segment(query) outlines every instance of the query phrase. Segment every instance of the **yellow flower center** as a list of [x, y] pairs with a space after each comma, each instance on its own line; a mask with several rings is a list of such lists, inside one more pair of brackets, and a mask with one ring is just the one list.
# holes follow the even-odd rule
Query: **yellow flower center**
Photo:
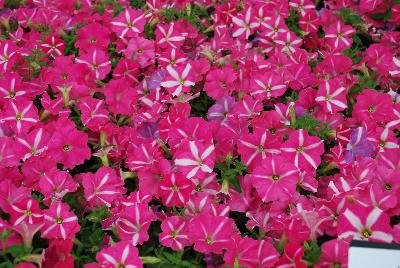
[[372, 234], [371, 230], [370, 230], [365, 229], [361, 231], [361, 235], [366, 238], [368, 239]]

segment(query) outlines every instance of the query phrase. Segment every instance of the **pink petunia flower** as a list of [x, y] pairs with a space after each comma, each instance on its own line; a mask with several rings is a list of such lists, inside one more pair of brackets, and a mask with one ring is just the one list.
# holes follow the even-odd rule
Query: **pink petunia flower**
[[228, 248], [231, 242], [231, 237], [233, 233], [233, 220], [229, 218], [221, 216], [213, 216], [209, 214], [205, 213], [201, 213], [193, 218], [189, 225], [190, 238], [194, 243], [194, 248], [198, 251], [204, 253], [210, 253], [221, 254], [224, 248]]
[[163, 201], [166, 206], [183, 206], [187, 203], [194, 188], [192, 181], [183, 176], [181, 173], [170, 173], [161, 180], [160, 185], [160, 194]]
[[261, 162], [264, 159], [269, 155], [276, 154], [280, 154], [279, 146], [280, 148], [280, 143], [274, 137], [270, 137], [270, 134], [266, 131], [258, 129], [251, 133], [243, 134], [239, 140], [237, 145], [238, 151], [241, 155], [241, 158], [244, 164], [251, 170], [257, 167]]
[[278, 156], [269, 156], [264, 159], [259, 166], [256, 167], [250, 176], [251, 182], [254, 187], [264, 202], [283, 200], [287, 200], [296, 190], [299, 170], [292, 163], [285, 161], [284, 157]]
[[90, 149], [87, 144], [88, 140], [87, 134], [77, 130], [72, 122], [66, 119], [61, 119], [55, 123], [57, 127], [57, 131], [54, 131], [52, 136], [49, 141], [48, 146], [48, 154], [59, 163], [63, 164], [65, 168], [71, 168], [78, 164], [82, 164], [85, 160], [90, 158], [91, 154]]
[[168, 74], [164, 78], [162, 83], [161, 81], [161, 86], [167, 88], [168, 92], [174, 96], [178, 96], [182, 93], [190, 92], [190, 86], [194, 86], [195, 82], [192, 76], [190, 71], [193, 67], [189, 63], [184, 66], [173, 67], [169, 64], [166, 69]]
[[37, 109], [32, 101], [22, 98], [15, 101], [11, 101], [6, 103], [3, 108], [4, 110], [0, 114], [0, 122], [4, 122], [13, 130], [17, 133], [28, 132], [30, 128], [36, 124], [39, 121]]
[[78, 59], [77, 57], [75, 62], [87, 65], [90, 68], [96, 79], [100, 80], [104, 79], [111, 69], [111, 62], [105, 52], [96, 48], [89, 50], [86, 54], [81, 55]]
[[145, 23], [146, 21], [143, 13], [130, 8], [126, 8], [124, 12], [122, 12], [115, 18], [111, 21], [112, 29], [114, 32], [118, 34], [120, 38], [129, 37], [136, 37], [143, 32]]
[[153, 212], [150, 211], [148, 205], [144, 203], [134, 203], [122, 210], [119, 216], [117, 223], [117, 228], [119, 237], [123, 240], [131, 243], [136, 246], [137, 244], [141, 244], [149, 239], [148, 230], [150, 226], [150, 223], [156, 219], [156, 217]]
[[366, 207], [359, 205], [355, 205], [346, 209], [343, 214], [339, 215], [338, 230], [338, 238], [351, 238], [361, 240], [375, 241], [382, 242], [390, 243], [393, 239], [391, 232], [391, 228], [388, 215], [380, 209], [376, 207]]
[[187, 178], [191, 178], [195, 176], [199, 177], [203, 177], [209, 173], [211, 173], [214, 167], [215, 155], [214, 151], [215, 149], [213, 144], [203, 144], [197, 141], [184, 141], [182, 143], [174, 156], [174, 160], [175, 164], [182, 172]]
[[94, 207], [100, 205], [105, 205], [110, 207], [112, 203], [116, 202], [120, 199], [122, 199], [122, 194], [125, 193], [125, 189], [123, 187], [124, 183], [122, 179], [117, 176], [115, 170], [109, 167], [102, 167], [97, 170], [95, 174], [91, 173], [87, 173], [83, 174], [82, 183], [84, 189], [86, 200], [88, 201], [89, 205]]
[[325, 111], [331, 113], [335, 113], [343, 110], [347, 108], [346, 91], [345, 87], [341, 86], [334, 80], [325, 81], [321, 86], [320, 84], [320, 88], [317, 93], [315, 100], [321, 104]]
[[125, 241], [122, 241], [117, 243], [110, 247], [104, 249], [97, 253], [96, 259], [102, 266], [100, 267], [114, 267], [135, 268], [139, 268], [143, 267], [142, 261], [139, 257], [139, 252], [137, 248], [130, 243]]
[[162, 232], [160, 234], [160, 243], [163, 245], [171, 248], [178, 251], [183, 250], [185, 246], [189, 246], [191, 243], [189, 239], [190, 235], [187, 228], [188, 228], [187, 223], [183, 218], [176, 216], [166, 218], [161, 225]]
[[60, 238], [65, 240], [68, 238], [70, 239], [74, 237], [76, 233], [80, 230], [77, 217], [74, 213], [69, 211], [69, 207], [67, 204], [60, 202], [56, 202], [49, 206], [50, 208], [43, 211], [44, 215], [45, 224], [42, 228], [42, 237], [51, 239]]
[[32, 198], [26, 198], [28, 199], [23, 199], [16, 203], [11, 206], [11, 212], [10, 210], [11, 217], [11, 221], [13, 225], [18, 225], [24, 222], [27, 224], [32, 224], [41, 223], [43, 220], [43, 214], [39, 207], [39, 203], [35, 200]]
[[298, 129], [292, 133], [287, 141], [283, 143], [281, 150], [287, 154], [283, 154], [284, 157], [287, 157], [288, 160], [293, 161], [296, 167], [307, 170], [312, 168], [316, 170], [321, 161], [320, 157], [324, 151], [323, 141], [317, 137], [311, 136], [306, 132], [302, 129]]

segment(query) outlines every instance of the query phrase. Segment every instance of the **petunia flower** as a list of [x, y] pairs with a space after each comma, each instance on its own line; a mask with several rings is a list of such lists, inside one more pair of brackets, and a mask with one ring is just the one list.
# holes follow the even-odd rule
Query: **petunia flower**
[[104, 249], [97, 253], [96, 259], [102, 266], [100, 267], [113, 267], [117, 268], [121, 267], [128, 268], [139, 268], [143, 267], [142, 261], [139, 256], [139, 252], [137, 248], [130, 243], [125, 241], [120, 241], [112, 246]]
[[366, 131], [363, 127], [359, 127], [351, 131], [350, 139], [349, 143], [347, 145], [346, 149], [348, 149], [344, 152], [344, 156], [347, 163], [351, 163], [355, 160], [357, 156], [366, 157], [372, 157], [374, 150], [373, 146], [367, 141], [367, 135]]
[[278, 155], [273, 155], [265, 158], [254, 170], [250, 175], [251, 183], [254, 187], [264, 202], [267, 202], [281, 200], [285, 200], [295, 192], [299, 174], [298, 168], [291, 163], [284, 160], [284, 158]]
[[195, 176], [199, 177], [203, 177], [212, 172], [214, 166], [215, 156], [214, 149], [215, 151], [214, 144], [203, 144], [197, 141], [184, 141], [180, 146], [178, 150], [174, 156], [174, 163], [182, 172], [187, 178], [191, 178]]
[[49, 209], [43, 210], [44, 216], [44, 225], [42, 228], [42, 237], [51, 239], [60, 238], [65, 240], [68, 238], [70, 239], [74, 237], [76, 233], [80, 230], [77, 217], [74, 213], [69, 211], [69, 207], [67, 204], [60, 202], [56, 202], [51, 204]]
[[317, 137], [311, 136], [306, 132], [302, 129], [298, 129], [292, 133], [287, 141], [283, 143], [281, 150], [287, 154], [282, 155], [289, 160], [294, 162], [295, 166], [306, 170], [312, 168], [316, 170], [321, 161], [320, 157], [324, 151], [323, 143], [324, 142]]
[[190, 63], [189, 63], [184, 66], [173, 67], [169, 64], [166, 69], [167, 70], [167, 74], [164, 78], [160, 86], [167, 88], [168, 92], [174, 96], [178, 96], [182, 93], [190, 92], [190, 86], [195, 85], [195, 81], [192, 77], [191, 72], [192, 67]]
[[338, 230], [338, 238], [351, 238], [361, 240], [373, 241], [390, 243], [393, 239], [391, 232], [391, 228], [388, 215], [380, 209], [376, 207], [366, 207], [359, 205], [355, 205], [346, 209], [343, 214], [339, 215]]
[[191, 243], [189, 239], [190, 235], [188, 231], [188, 224], [185, 219], [177, 216], [172, 216], [167, 218], [162, 222], [161, 227], [162, 231], [160, 234], [160, 243], [165, 246], [172, 248], [174, 250], [183, 250], [185, 246], [189, 246]]

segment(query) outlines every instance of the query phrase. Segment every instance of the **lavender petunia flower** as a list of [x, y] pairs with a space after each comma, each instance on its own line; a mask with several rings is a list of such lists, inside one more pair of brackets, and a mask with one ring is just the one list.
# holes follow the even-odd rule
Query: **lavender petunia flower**
[[232, 97], [228, 96], [220, 99], [216, 101], [216, 103], [212, 106], [210, 108], [207, 115], [208, 119], [211, 121], [224, 122], [227, 118], [227, 116], [232, 110], [236, 104], [235, 99]]
[[159, 70], [154, 72], [150, 78], [148, 82], [148, 88], [151, 90], [156, 90], [160, 88], [160, 85], [162, 81], [166, 74], [166, 70], [161, 69]]
[[373, 155], [374, 149], [372, 145], [368, 143], [367, 138], [367, 131], [363, 127], [359, 127], [351, 131], [349, 144], [348, 142], [347, 146], [347, 150], [344, 154], [345, 161], [350, 164], [359, 156], [364, 157], [372, 157]]
[[159, 138], [159, 134], [158, 127], [157, 123], [148, 122], [144, 122], [138, 129], [138, 131], [139, 135], [143, 138], [151, 138], [151, 137], [155, 138]]

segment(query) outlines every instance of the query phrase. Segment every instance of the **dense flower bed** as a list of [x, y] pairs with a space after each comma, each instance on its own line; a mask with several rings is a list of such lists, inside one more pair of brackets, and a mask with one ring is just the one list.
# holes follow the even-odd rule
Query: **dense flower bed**
[[391, 0], [251, 0], [247, 1], [187, 0], [64, 0], [0, 0], [0, 223], [0, 267], [42, 268], [97, 267], [347, 267], [348, 244], [352, 239], [400, 243], [400, 96], [398, 92], [400, 73], [400, 5]]

